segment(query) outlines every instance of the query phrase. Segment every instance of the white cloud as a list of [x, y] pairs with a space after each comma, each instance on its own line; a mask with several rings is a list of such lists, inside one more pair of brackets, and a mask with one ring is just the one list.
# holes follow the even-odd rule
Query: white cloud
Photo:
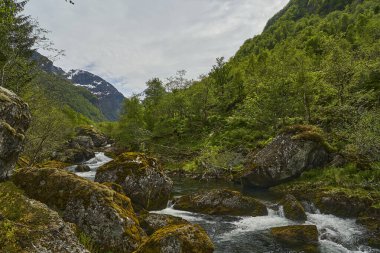
[[58, 60], [55, 64], [67, 70], [74, 68], [85, 69], [113, 82], [118, 89], [126, 95], [143, 90], [147, 80], [153, 77], [165, 78], [173, 74], [180, 69], [186, 69], [190, 78], [194, 78], [209, 71], [216, 58], [222, 56], [229, 58], [235, 53], [245, 40], [261, 32], [267, 20], [282, 8], [290, 0], [132, 0], [76, 0], [74, 7], [63, 0], [31, 0], [26, 9], [27, 13], [38, 19], [42, 27], [51, 31], [50, 38], [55, 44], [56, 48], [65, 50], [66, 56]]

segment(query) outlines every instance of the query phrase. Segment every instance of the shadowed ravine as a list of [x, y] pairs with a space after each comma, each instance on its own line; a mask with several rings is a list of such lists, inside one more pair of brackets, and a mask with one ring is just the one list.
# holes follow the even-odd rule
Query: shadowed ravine
[[[163, 214], [168, 214], [186, 219], [192, 223], [201, 225], [207, 232], [214, 243], [216, 248], [215, 253], [231, 253], [296, 252], [279, 244], [270, 236], [269, 229], [273, 227], [300, 224], [285, 218], [283, 214], [281, 206], [274, 204], [278, 197], [266, 191], [242, 191], [244, 194], [256, 197], [264, 202], [268, 208], [268, 216], [249, 217], [212, 216], [177, 210], [173, 209], [170, 200], [167, 208], [159, 211], [154, 211], [154, 213]], [[317, 226], [319, 234], [319, 249], [321, 253], [336, 253], [359, 252], [378, 253], [380, 251], [363, 245], [363, 236], [366, 232], [364, 228], [356, 224], [355, 219], [345, 219], [332, 215], [321, 214], [313, 205], [304, 203], [307, 214], [307, 220], [304, 224], [312, 224]], [[194, 192], [200, 189], [208, 189], [227, 188], [235, 190], [241, 190], [239, 186], [224, 182], [211, 182], [207, 184], [199, 181], [188, 179], [174, 179], [173, 198]], [[97, 168], [113, 159], [111, 159], [100, 152], [95, 157], [85, 163], [91, 168], [91, 172], [75, 173], [90, 180], [94, 180]]]

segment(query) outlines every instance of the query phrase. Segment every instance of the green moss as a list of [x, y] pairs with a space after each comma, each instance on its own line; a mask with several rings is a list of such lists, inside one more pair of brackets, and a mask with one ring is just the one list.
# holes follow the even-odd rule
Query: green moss
[[72, 164], [61, 162], [62, 161], [50, 160], [52, 161], [47, 161], [41, 164], [37, 164], [36, 167], [41, 168], [51, 168], [64, 169], [70, 166]]
[[127, 152], [120, 155], [115, 159], [99, 168], [98, 171], [99, 173], [116, 170], [117, 179], [115, 182], [116, 184], [120, 184], [124, 182], [125, 178], [131, 175], [141, 175], [145, 174], [146, 168], [149, 167], [157, 167], [157, 160], [153, 158], [149, 157], [142, 153], [131, 152]]
[[39, 208], [31, 203], [23, 194], [23, 192], [10, 182], [0, 183], [0, 217], [1, 215], [0, 224], [0, 243], [2, 251], [0, 252], [14, 253], [25, 252], [25, 248], [32, 247], [33, 242], [37, 242], [43, 235], [43, 231], [50, 225], [52, 219], [49, 210], [43, 208]]
[[181, 248], [181, 252], [192, 253], [212, 253], [214, 250], [214, 246], [204, 230], [198, 225], [193, 225], [182, 224], [178, 225], [173, 225], [164, 227], [155, 232], [135, 253], [153, 253], [162, 252], [162, 247], [166, 244], [173, 243], [173, 240], [169, 240], [170, 237], [175, 240], [180, 242]]
[[3, 94], [5, 93], [0, 92], [0, 101], [3, 102], [7, 102], [11, 103], [13, 101], [8, 97], [10, 96]]

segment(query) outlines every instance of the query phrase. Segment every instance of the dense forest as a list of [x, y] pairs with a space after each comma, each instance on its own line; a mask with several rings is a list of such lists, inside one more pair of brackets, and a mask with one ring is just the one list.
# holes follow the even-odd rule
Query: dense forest
[[332, 149], [345, 154], [352, 162], [364, 167], [380, 160], [380, 123], [379, 119], [380, 87], [380, 2], [374, 0], [356, 1], [330, 0], [332, 1], [291, 1], [286, 7], [270, 20], [262, 34], [246, 41], [235, 55], [227, 61], [222, 57], [217, 59], [210, 72], [196, 81], [186, 79], [186, 71], [179, 71], [176, 76], [163, 80], [154, 77], [146, 83], [147, 87], [143, 93], [129, 98], [125, 104], [124, 112], [119, 123], [102, 126], [123, 146], [135, 150], [147, 151], [161, 157], [169, 165], [178, 166], [178, 161], [187, 170], [240, 169], [244, 166], [244, 157], [255, 149], [265, 146], [284, 127], [296, 124], [306, 124], [315, 125], [324, 130], [327, 139]]

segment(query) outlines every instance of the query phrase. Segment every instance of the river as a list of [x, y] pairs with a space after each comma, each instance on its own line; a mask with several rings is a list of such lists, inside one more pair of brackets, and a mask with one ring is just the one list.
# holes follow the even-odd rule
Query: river
[[[268, 216], [249, 217], [212, 216], [189, 212], [175, 210], [169, 201], [168, 208], [153, 213], [168, 214], [186, 219], [190, 222], [201, 225], [207, 232], [214, 243], [216, 248], [215, 253], [291, 253], [296, 252], [279, 244], [269, 235], [269, 228], [289, 225], [300, 224], [289, 220], [284, 217], [281, 207], [276, 205], [278, 197], [266, 191], [244, 191], [238, 186], [231, 183], [221, 182], [207, 182], [181, 178], [176, 178], [174, 181], [173, 198], [186, 194], [192, 193], [199, 190], [203, 190], [219, 188], [226, 188], [240, 191], [246, 195], [252, 196], [264, 202], [268, 207]], [[355, 219], [345, 219], [337, 217], [333, 215], [321, 214], [314, 206], [307, 203], [303, 203], [306, 208], [307, 214], [307, 221], [303, 224], [313, 224], [317, 226], [319, 233], [319, 249], [321, 253], [380, 253], [380, 251], [366, 246], [364, 235], [366, 232], [364, 228], [356, 224]], [[100, 151], [95, 157], [85, 163], [91, 168], [91, 172], [75, 173], [81, 176], [94, 181], [97, 168], [106, 163], [113, 160]]]

